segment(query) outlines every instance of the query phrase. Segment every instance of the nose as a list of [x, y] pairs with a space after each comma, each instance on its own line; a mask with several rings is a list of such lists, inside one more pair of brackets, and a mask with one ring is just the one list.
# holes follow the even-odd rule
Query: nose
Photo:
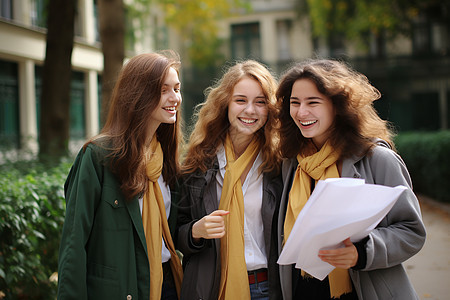
[[168, 96], [169, 101], [175, 102], [177, 103], [181, 103], [182, 99], [181, 94], [172, 89], [169, 93], [169, 98]]
[[300, 105], [297, 110], [297, 114], [296, 114], [298, 118], [302, 118], [308, 115], [309, 111], [308, 110], [304, 105]]
[[255, 111], [255, 107], [254, 103], [248, 103], [245, 108], [245, 111], [250, 114], [253, 114]]

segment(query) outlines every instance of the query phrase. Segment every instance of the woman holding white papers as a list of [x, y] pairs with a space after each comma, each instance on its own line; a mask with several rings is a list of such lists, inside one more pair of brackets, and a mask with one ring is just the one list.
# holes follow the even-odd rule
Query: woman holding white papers
[[276, 123], [276, 82], [270, 72], [260, 63], [251, 60], [238, 63], [230, 68], [216, 85], [208, 90], [206, 102], [202, 104], [196, 125], [191, 136], [186, 158], [183, 164], [185, 174], [179, 209], [179, 218], [178, 247], [184, 253], [183, 263], [185, 274], [180, 299], [224, 299], [228, 300], [255, 299], [281, 299], [277, 261], [276, 232], [275, 228], [282, 189], [281, 176], [279, 176], [279, 159], [275, 127]]
[[372, 102], [380, 98], [380, 92], [370, 84], [365, 76], [353, 70], [343, 63], [330, 60], [312, 60], [294, 66], [285, 73], [278, 88], [277, 97], [280, 104], [281, 139], [280, 144], [282, 156], [288, 158], [283, 164], [282, 173], [284, 185], [278, 222], [279, 238], [279, 252], [288, 238], [297, 217], [308, 199], [318, 180], [341, 177], [362, 178], [367, 183], [394, 187], [400, 185], [407, 187], [388, 214], [368, 236], [359, 241], [343, 240], [343, 247], [333, 250], [321, 250], [317, 255], [324, 261], [336, 267], [322, 282], [292, 265], [280, 265], [280, 277], [284, 299], [419, 299], [401, 263], [418, 253], [425, 241], [425, 231], [418, 202], [412, 190], [412, 185], [406, 166], [394, 149], [391, 132], [386, 121], [379, 119]]

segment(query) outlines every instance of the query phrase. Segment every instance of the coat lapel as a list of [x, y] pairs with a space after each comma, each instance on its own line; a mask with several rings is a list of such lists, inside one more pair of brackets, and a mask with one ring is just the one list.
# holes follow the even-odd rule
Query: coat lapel
[[274, 191], [275, 187], [271, 183], [276, 181], [271, 174], [263, 173], [263, 188], [262, 203], [261, 212], [263, 223], [263, 231], [265, 244], [265, 248], [267, 255], [269, 255], [270, 249], [270, 244], [274, 214], [277, 205], [276, 192]]
[[[281, 201], [279, 210], [278, 225], [278, 253], [281, 253], [282, 246], [282, 242], [284, 238], [284, 223], [286, 208], [288, 200], [289, 191], [290, 191], [293, 172], [297, 165], [297, 161], [295, 158], [289, 160], [283, 161], [282, 169], [283, 189]], [[284, 283], [282, 286], [283, 299], [292, 299], [292, 265], [279, 265], [279, 271], [280, 281]]]
[[142, 217], [140, 212], [139, 201], [138, 197], [135, 197], [132, 201], [128, 202], [126, 202], [126, 205], [136, 231], [143, 246], [147, 254], [147, 250], [146, 241], [142, 220]]

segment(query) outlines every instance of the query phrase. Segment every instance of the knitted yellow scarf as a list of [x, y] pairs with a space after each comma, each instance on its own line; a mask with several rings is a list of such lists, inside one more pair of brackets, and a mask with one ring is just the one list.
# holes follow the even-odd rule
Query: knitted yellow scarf
[[162, 238], [164, 238], [165, 243], [171, 255], [170, 264], [179, 298], [182, 278], [182, 269], [180, 261], [175, 249], [172, 239], [167, 220], [164, 200], [159, 185], [157, 181], [161, 174], [163, 163], [163, 153], [160, 144], [154, 136], [151, 142], [150, 148], [152, 152], [151, 158], [147, 162], [146, 170], [149, 181], [148, 191], [144, 195], [142, 211], [142, 215], [144, 230], [146, 238], [147, 250], [150, 268], [150, 300], [161, 299], [162, 282], [163, 282], [162, 260], [161, 256], [162, 250]]
[[[339, 155], [327, 142], [320, 151], [312, 155], [304, 157], [300, 155], [296, 156], [299, 163], [295, 175], [292, 186], [290, 191], [284, 226], [284, 242], [286, 241], [292, 229], [296, 219], [311, 194], [311, 178], [316, 181], [328, 178], [336, 178], [340, 177], [337, 166], [337, 162]], [[330, 294], [332, 298], [338, 298], [343, 294], [351, 292], [352, 290], [351, 280], [348, 273], [348, 270], [335, 268], [328, 276], [330, 287]], [[302, 270], [302, 276], [305, 276], [305, 272]]]
[[250, 299], [250, 294], [248, 276], [245, 259], [244, 228], [244, 202], [242, 188], [242, 184], [240, 178], [245, 169], [252, 163], [257, 154], [258, 150], [257, 142], [253, 140], [242, 155], [236, 161], [231, 140], [228, 135], [225, 144], [225, 149], [227, 161], [226, 170], [220, 202], [219, 209], [229, 211], [230, 213], [225, 221], [226, 234], [221, 240], [221, 278], [219, 294], [218, 300], [241, 300]]

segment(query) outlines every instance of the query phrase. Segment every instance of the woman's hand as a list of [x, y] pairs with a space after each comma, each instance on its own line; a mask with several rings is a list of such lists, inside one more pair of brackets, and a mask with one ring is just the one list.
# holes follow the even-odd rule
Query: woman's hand
[[348, 269], [356, 265], [358, 258], [358, 253], [356, 248], [350, 240], [350, 238], [343, 241], [345, 247], [332, 250], [323, 250], [319, 251], [319, 258], [323, 261], [328, 263], [335, 267], [344, 269]]
[[192, 236], [194, 241], [198, 241], [200, 238], [209, 239], [222, 238], [225, 234], [225, 227], [224, 216], [229, 214], [229, 211], [221, 210], [216, 210], [193, 224], [192, 231]]

